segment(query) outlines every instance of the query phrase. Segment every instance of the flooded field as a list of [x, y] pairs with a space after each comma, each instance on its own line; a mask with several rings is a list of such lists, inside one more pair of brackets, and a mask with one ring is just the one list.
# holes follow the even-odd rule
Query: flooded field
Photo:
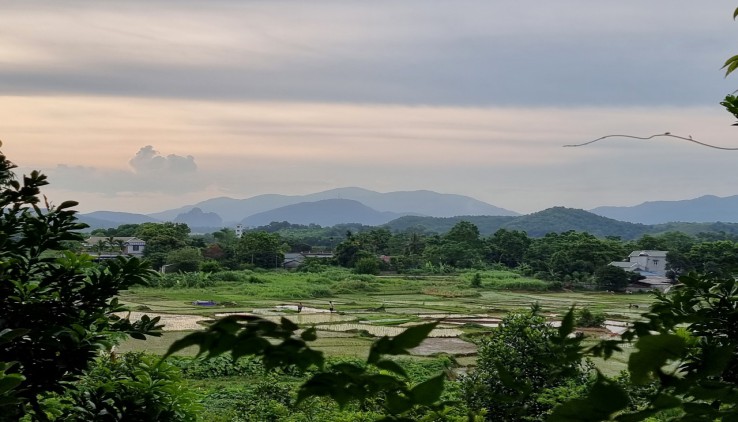
[[[365, 356], [374, 340], [382, 336], [396, 336], [409, 326], [432, 321], [440, 322], [429, 338], [411, 352], [419, 357], [447, 352], [472, 365], [477, 345], [467, 340], [492, 333], [508, 312], [528, 310], [536, 302], [550, 323], [558, 327], [563, 316], [573, 305], [578, 309], [585, 307], [606, 317], [605, 328], [580, 330], [594, 341], [606, 337], [619, 336], [648, 306], [653, 297], [646, 294], [619, 295], [602, 292], [538, 292], [483, 289], [469, 290], [468, 281], [462, 275], [424, 280], [395, 277], [378, 278], [374, 285], [378, 290], [337, 293], [314, 298], [296, 296], [296, 283], [305, 283], [302, 289], [308, 291], [314, 287], [308, 276], [289, 273], [264, 273], [259, 276], [265, 283], [254, 285], [224, 283], [208, 288], [155, 289], [151, 288], [137, 288], [123, 294], [120, 298], [132, 307], [148, 308], [150, 316], [160, 316], [167, 332], [159, 342], [127, 342], [126, 346], [134, 350], [165, 349], [167, 339], [174, 339], [178, 332], [203, 330], [205, 322], [236, 314], [257, 316], [276, 322], [285, 317], [303, 328], [316, 327], [319, 338], [311, 346], [332, 356]], [[193, 306], [192, 301], [203, 298], [212, 299], [218, 305], [206, 308]], [[131, 318], [139, 318], [145, 312], [132, 312]], [[319, 287], [328, 288], [332, 282], [320, 282]], [[343, 281], [337, 280], [335, 285], [344, 289]], [[425, 289], [427, 283], [433, 284], [433, 289]]]
[[[320, 331], [330, 331], [349, 332], [353, 331], [358, 332], [364, 331], [374, 336], [395, 336], [403, 332], [408, 327], [383, 326], [373, 325], [365, 323], [348, 323], [344, 324], [331, 324], [315, 326]], [[432, 338], [439, 337], [457, 337], [462, 334], [461, 330], [453, 328], [434, 328], [428, 336]]]
[[171, 314], [143, 312], [122, 312], [116, 314], [123, 318], [128, 318], [132, 320], [139, 320], [143, 315], [147, 315], [151, 318], [160, 317], [160, 323], [164, 325], [163, 331], [192, 331], [204, 329], [206, 327], [202, 323], [214, 320], [211, 318], [195, 315]]

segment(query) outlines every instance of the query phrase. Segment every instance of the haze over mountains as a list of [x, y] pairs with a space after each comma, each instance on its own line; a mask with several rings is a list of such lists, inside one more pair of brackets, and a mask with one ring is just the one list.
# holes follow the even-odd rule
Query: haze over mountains
[[690, 200], [668, 201], [652, 201], [629, 207], [605, 206], [592, 209], [591, 212], [603, 216], [623, 221], [646, 224], [658, 224], [670, 222], [738, 222], [738, 195], [726, 197], [717, 197], [710, 194]]
[[247, 217], [286, 206], [324, 200], [343, 199], [356, 201], [377, 211], [401, 214], [414, 214], [441, 217], [450, 217], [458, 215], [520, 215], [516, 213], [466, 196], [451, 194], [443, 194], [425, 190], [381, 193], [356, 187], [334, 189], [306, 195], [290, 195], [267, 194], [244, 199], [236, 199], [223, 197], [206, 200], [193, 205], [150, 214], [153, 218], [164, 221], [173, 221], [177, 216], [194, 208], [199, 208], [204, 212], [216, 212], [226, 224], [239, 222]]
[[[639, 225], [654, 225], [672, 222], [705, 223], [713, 222], [738, 223], [738, 195], [729, 197], [705, 196], [689, 200], [648, 202], [632, 207], [602, 206], [588, 212], [558, 207], [520, 217], [518, 213], [483, 202], [467, 196], [426, 191], [404, 191], [381, 193], [359, 188], [340, 188], [307, 195], [286, 195], [270, 194], [241, 199], [223, 197], [211, 199], [187, 206], [147, 215], [109, 211], [101, 211], [80, 215], [80, 219], [94, 228], [116, 227], [122, 224], [169, 221], [185, 223], [197, 231], [215, 230], [242, 224], [247, 227], [266, 225], [273, 221], [287, 221], [294, 224], [330, 226], [346, 223], [359, 223], [365, 225], [382, 225], [398, 219], [402, 221], [416, 221], [438, 219], [457, 220], [452, 217], [465, 216], [468, 221], [484, 217], [502, 217], [506, 228], [527, 230], [532, 235], [545, 229], [543, 220], [554, 218], [558, 226], [581, 227], [594, 234], [599, 225], [612, 226], [594, 217], [598, 216]], [[643, 232], [642, 228], [621, 227], [628, 235]]]

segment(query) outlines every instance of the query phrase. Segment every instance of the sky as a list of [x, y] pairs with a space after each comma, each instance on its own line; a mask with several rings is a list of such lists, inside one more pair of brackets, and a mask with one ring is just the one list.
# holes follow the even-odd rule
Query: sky
[[250, 1], [246, 0], [87, 2], [41, 0], [33, 2], [0, 2], [0, 134], [3, 153], [25, 173], [37, 169], [50, 176], [46, 194], [54, 203], [75, 199], [81, 212], [104, 210], [153, 213], [220, 196], [244, 198], [267, 193], [298, 195], [351, 185], [381, 192], [422, 189], [466, 195], [517, 212], [530, 213], [554, 206], [588, 209], [605, 205], [635, 205], [645, 201], [689, 199], [708, 194], [723, 196], [738, 195], [738, 151], [722, 151], [663, 136], [647, 141], [613, 137], [584, 147], [562, 148], [612, 134], [647, 136], [666, 132], [725, 147], [738, 147], [738, 127], [718, 102], [738, 87], [738, 76], [725, 78], [720, 66], [738, 51], [738, 23], [732, 20], [735, 1], [652, 0], [524, 2], [509, 0]]

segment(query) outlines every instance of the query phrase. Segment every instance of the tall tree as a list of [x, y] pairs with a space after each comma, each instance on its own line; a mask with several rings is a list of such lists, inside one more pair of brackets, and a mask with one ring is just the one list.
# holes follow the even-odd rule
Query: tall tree
[[262, 231], [250, 231], [244, 233], [238, 242], [237, 250], [242, 261], [261, 268], [277, 268], [281, 266], [284, 261], [284, 252], [283, 243], [279, 234]]
[[166, 261], [167, 265], [172, 265], [175, 271], [186, 272], [194, 272], [199, 270], [200, 264], [203, 260], [203, 256], [199, 248], [191, 247], [185, 247], [183, 248], [171, 251], [167, 254]]
[[531, 243], [531, 239], [527, 235], [527, 233], [523, 231], [500, 229], [493, 234], [488, 240], [490, 251], [490, 257], [493, 262], [501, 263], [511, 268], [516, 267], [522, 263], [526, 252]]
[[482, 263], [484, 257], [486, 253], [486, 248], [484, 243], [480, 238], [478, 227], [469, 221], [461, 221], [453, 226], [451, 230], [442, 237], [437, 245], [433, 241], [429, 245], [430, 247], [425, 250], [425, 255], [429, 261], [461, 268], [468, 268]]
[[140, 224], [135, 233], [136, 237], [146, 241], [146, 245], [144, 249], [144, 257], [150, 261], [153, 267], [158, 269], [166, 263], [167, 254], [174, 250], [183, 248], [188, 245], [190, 229], [185, 223], [179, 223], [166, 222], [164, 223], [146, 223]]

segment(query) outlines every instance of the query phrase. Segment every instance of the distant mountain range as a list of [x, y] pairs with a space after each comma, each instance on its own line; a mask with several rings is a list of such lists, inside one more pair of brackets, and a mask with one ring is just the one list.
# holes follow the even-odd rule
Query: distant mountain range
[[366, 225], [381, 225], [407, 214], [391, 212], [381, 212], [367, 206], [358, 201], [345, 199], [326, 199], [313, 202], [304, 202], [275, 209], [255, 214], [243, 219], [240, 223], [247, 227], [262, 226], [274, 222], [287, 221], [294, 224], [301, 224], [305, 225], [316, 224], [323, 226], [331, 226], [346, 223], [360, 223]]
[[198, 207], [204, 212], [213, 212], [219, 215], [226, 225], [231, 225], [255, 214], [266, 212], [285, 206], [331, 199], [343, 199], [357, 201], [376, 211], [400, 214], [414, 214], [438, 217], [449, 217], [459, 215], [520, 215], [516, 213], [466, 196], [451, 194], [443, 194], [425, 190], [381, 193], [354, 187], [349, 187], [330, 190], [307, 195], [296, 195], [292, 196], [272, 194], [261, 195], [245, 199], [236, 199], [223, 197], [211, 199], [192, 205], [150, 214], [155, 219], [165, 221], [173, 221], [177, 216]]
[[[413, 226], [421, 226], [437, 232], [443, 232], [462, 219], [476, 223], [482, 232], [502, 228], [524, 230], [534, 237], [550, 231], [579, 230], [602, 236], [612, 235], [630, 239], [641, 234], [675, 229], [692, 232], [719, 230], [733, 232], [733, 223], [738, 222], [738, 195], [729, 197], [704, 196], [692, 200], [647, 202], [633, 207], [600, 207], [587, 211], [556, 207], [525, 216], [463, 195], [443, 194], [424, 190], [381, 193], [359, 188], [341, 188], [307, 195], [261, 195], [246, 199], [214, 198], [192, 205], [146, 215], [111, 211], [99, 211], [80, 215], [80, 220], [95, 228], [117, 227], [123, 224], [170, 221], [186, 223], [196, 232], [212, 231], [241, 224], [247, 227], [266, 225], [273, 221], [286, 221], [296, 224], [316, 224], [327, 226], [345, 223], [356, 223], [373, 226], [387, 224], [392, 228], [401, 230]], [[685, 224], [672, 222], [699, 223], [703, 224]]]
[[606, 206], [595, 208], [590, 211], [596, 214], [623, 221], [646, 224], [659, 224], [671, 222], [696, 222], [700, 223], [713, 222], [738, 222], [738, 195], [726, 197], [719, 197], [711, 195], [707, 195], [698, 198], [687, 200], [646, 202], [639, 205], [628, 207]]
[[114, 228], [124, 224], [139, 224], [149, 222], [162, 222], [147, 215], [123, 212], [105, 211], [96, 211], [85, 214], [78, 214], [77, 216], [80, 221], [89, 225], [91, 229], [102, 228]]

